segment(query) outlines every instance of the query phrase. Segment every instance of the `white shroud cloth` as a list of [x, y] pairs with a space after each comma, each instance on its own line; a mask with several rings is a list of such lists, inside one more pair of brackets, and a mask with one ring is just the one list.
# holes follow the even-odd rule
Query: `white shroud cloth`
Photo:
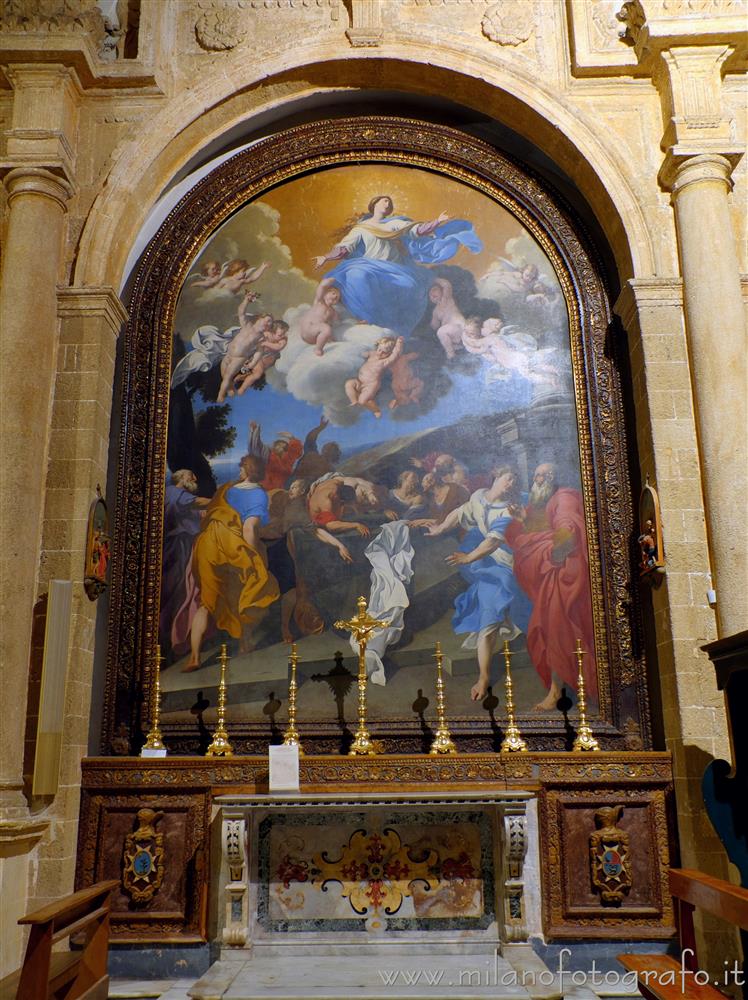
[[[381, 685], [387, 683], [382, 658], [388, 646], [398, 641], [403, 632], [405, 611], [409, 606], [407, 587], [413, 576], [412, 562], [415, 554], [410, 539], [410, 529], [404, 520], [385, 523], [377, 535], [366, 548], [365, 554], [372, 566], [368, 612], [372, 617], [390, 622], [388, 627], [375, 631], [367, 644], [366, 659], [367, 674], [372, 682]], [[358, 642], [351, 636], [351, 647], [358, 654]]]
[[190, 340], [194, 348], [184, 356], [176, 366], [172, 375], [171, 387], [174, 388], [183, 382], [192, 374], [198, 372], [206, 372], [222, 361], [232, 340], [240, 328], [235, 326], [221, 332], [216, 326], [202, 326], [197, 329]]

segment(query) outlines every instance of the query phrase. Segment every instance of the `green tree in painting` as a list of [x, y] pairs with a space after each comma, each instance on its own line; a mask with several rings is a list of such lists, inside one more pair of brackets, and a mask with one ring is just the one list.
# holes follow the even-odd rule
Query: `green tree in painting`
[[200, 452], [208, 458], [213, 458], [229, 450], [234, 446], [236, 438], [236, 429], [228, 425], [230, 404], [209, 406], [198, 414], [195, 421], [196, 443]]

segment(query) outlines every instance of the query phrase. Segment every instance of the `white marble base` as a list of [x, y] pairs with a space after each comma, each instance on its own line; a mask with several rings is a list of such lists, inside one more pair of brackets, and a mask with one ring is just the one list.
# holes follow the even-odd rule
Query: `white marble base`
[[109, 1000], [150, 1000], [154, 998], [161, 1000], [190, 1000], [188, 991], [194, 983], [194, 979], [166, 980], [146, 980], [110, 979], [109, 986]]
[[193, 1000], [326, 1000], [349, 1000], [353, 997], [371, 1000], [472, 1000], [489, 997], [495, 1000], [557, 1000], [561, 995], [551, 974], [534, 954], [527, 967], [538, 973], [544, 971], [545, 984], [522, 986], [526, 955], [515, 953], [511, 962], [499, 955], [455, 955], [391, 954], [383, 956], [366, 955], [292, 956], [256, 956], [244, 963], [219, 961], [188, 991]]
[[279, 933], [274, 941], [260, 941], [245, 949], [223, 948], [220, 956], [222, 961], [233, 961], [238, 956], [244, 959], [277, 957], [285, 961], [289, 957], [320, 957], [338, 956], [359, 957], [365, 948], [367, 956], [374, 957], [386, 964], [388, 956], [414, 955], [415, 950], [421, 956], [478, 956], [483, 959], [493, 956], [497, 947], [495, 941], [473, 941], [440, 932], [421, 933], [421, 940], [415, 942], [412, 936], [398, 939], [393, 935], [387, 939], [379, 942], [368, 937], [362, 941], [362, 935], [337, 935], [334, 943], [330, 943], [330, 935], [324, 940], [319, 940], [315, 943], [299, 944], [297, 938], [284, 941]]

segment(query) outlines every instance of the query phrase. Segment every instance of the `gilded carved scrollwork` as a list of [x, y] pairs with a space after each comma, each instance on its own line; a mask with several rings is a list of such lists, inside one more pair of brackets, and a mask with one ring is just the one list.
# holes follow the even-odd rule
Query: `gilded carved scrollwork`
[[[151, 784], [141, 772], [136, 781], [128, 782], [126, 772], [107, 773], [104, 787], [93, 793], [84, 776], [77, 854], [76, 888], [84, 888], [108, 878], [122, 878], [124, 894], [114, 898], [111, 917], [112, 939], [148, 941], [179, 935], [194, 940], [205, 940], [205, 905], [209, 876], [205, 862], [208, 846], [210, 811], [210, 797], [206, 787], [200, 788], [173, 775], [167, 786]], [[110, 820], [123, 814], [131, 814], [135, 830], [123, 839], [121, 832], [112, 840], [117, 827]], [[176, 817], [183, 817], [179, 823], [180, 837], [169, 839], [169, 831]], [[170, 896], [171, 902], [164, 913], [164, 895]], [[131, 877], [127, 875], [128, 867], [133, 869]]]
[[629, 834], [616, 825], [621, 816], [624, 806], [618, 805], [612, 807], [606, 806], [596, 810], [594, 818], [597, 829], [589, 837], [591, 881], [599, 895], [603, 904], [620, 905], [632, 887], [631, 847], [629, 841]]
[[[546, 864], [542, 865], [544, 906], [544, 930], [549, 935], [563, 934], [568, 937], [577, 931], [583, 934], [590, 928], [605, 928], [609, 936], [626, 937], [634, 926], [642, 936], [663, 938], [673, 933], [674, 916], [668, 881], [668, 871], [671, 864], [671, 836], [668, 825], [667, 800], [672, 791], [670, 781], [663, 775], [650, 774], [628, 787], [617, 784], [614, 776], [600, 782], [597, 789], [588, 776], [583, 787], [545, 788], [540, 797], [541, 840]], [[637, 829], [636, 851], [648, 874], [636, 883], [633, 865], [634, 859], [629, 850], [626, 856], [631, 876], [629, 893], [616, 906], [603, 901], [591, 878], [591, 844], [587, 838], [579, 838], [580, 827], [569, 826], [570, 817], [584, 815], [583, 810], [589, 810], [589, 826], [593, 825], [596, 812], [607, 809], [613, 796], [618, 808], [638, 812], [644, 817]], [[582, 886], [589, 879], [587, 890], [575, 890], [585, 898], [576, 905], [569, 897], [571, 887]], [[638, 883], [637, 899], [628, 898]], [[569, 871], [567, 878], [558, 878], [558, 872]], [[601, 899], [596, 906], [592, 902], [596, 897]]]
[[125, 837], [123, 853], [122, 880], [123, 889], [136, 904], [150, 901], [160, 889], [164, 877], [165, 863], [164, 834], [156, 831], [156, 825], [164, 814], [149, 808], [139, 809], [137, 814], [138, 828]]
[[[671, 779], [673, 767], [668, 753], [628, 751], [624, 754], [598, 753], [592, 762], [588, 754], [563, 752], [523, 755], [522, 760], [497, 754], [461, 754], [447, 761], [432, 757], [397, 755], [367, 759], [332, 756], [304, 756], [300, 762], [300, 779], [304, 787], [322, 789], [330, 785], [348, 785], [375, 784], [381, 787], [396, 787], [401, 784], [428, 788], [439, 783], [469, 787], [484, 782], [499, 782], [519, 787], [537, 781], [562, 785], [609, 785], [624, 786], [668, 783]], [[147, 766], [138, 758], [115, 760], [111, 758], [91, 758], [84, 763], [83, 784], [88, 789], [140, 789], [145, 787], [159, 791], [187, 787], [203, 789], [231, 785], [254, 791], [266, 786], [268, 767], [266, 757], [260, 755], [219, 759], [170, 757]]]

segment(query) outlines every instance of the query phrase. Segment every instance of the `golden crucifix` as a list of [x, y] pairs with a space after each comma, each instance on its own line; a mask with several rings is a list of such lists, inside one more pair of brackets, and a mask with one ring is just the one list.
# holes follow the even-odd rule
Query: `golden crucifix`
[[358, 614], [350, 620], [341, 620], [334, 623], [335, 628], [350, 631], [358, 643], [359, 648], [358, 695], [358, 727], [348, 755], [372, 755], [380, 752], [377, 743], [371, 739], [366, 723], [366, 685], [367, 681], [365, 653], [368, 640], [375, 629], [387, 627], [390, 623], [386, 621], [374, 619], [368, 615], [366, 599], [362, 596], [357, 600]]

